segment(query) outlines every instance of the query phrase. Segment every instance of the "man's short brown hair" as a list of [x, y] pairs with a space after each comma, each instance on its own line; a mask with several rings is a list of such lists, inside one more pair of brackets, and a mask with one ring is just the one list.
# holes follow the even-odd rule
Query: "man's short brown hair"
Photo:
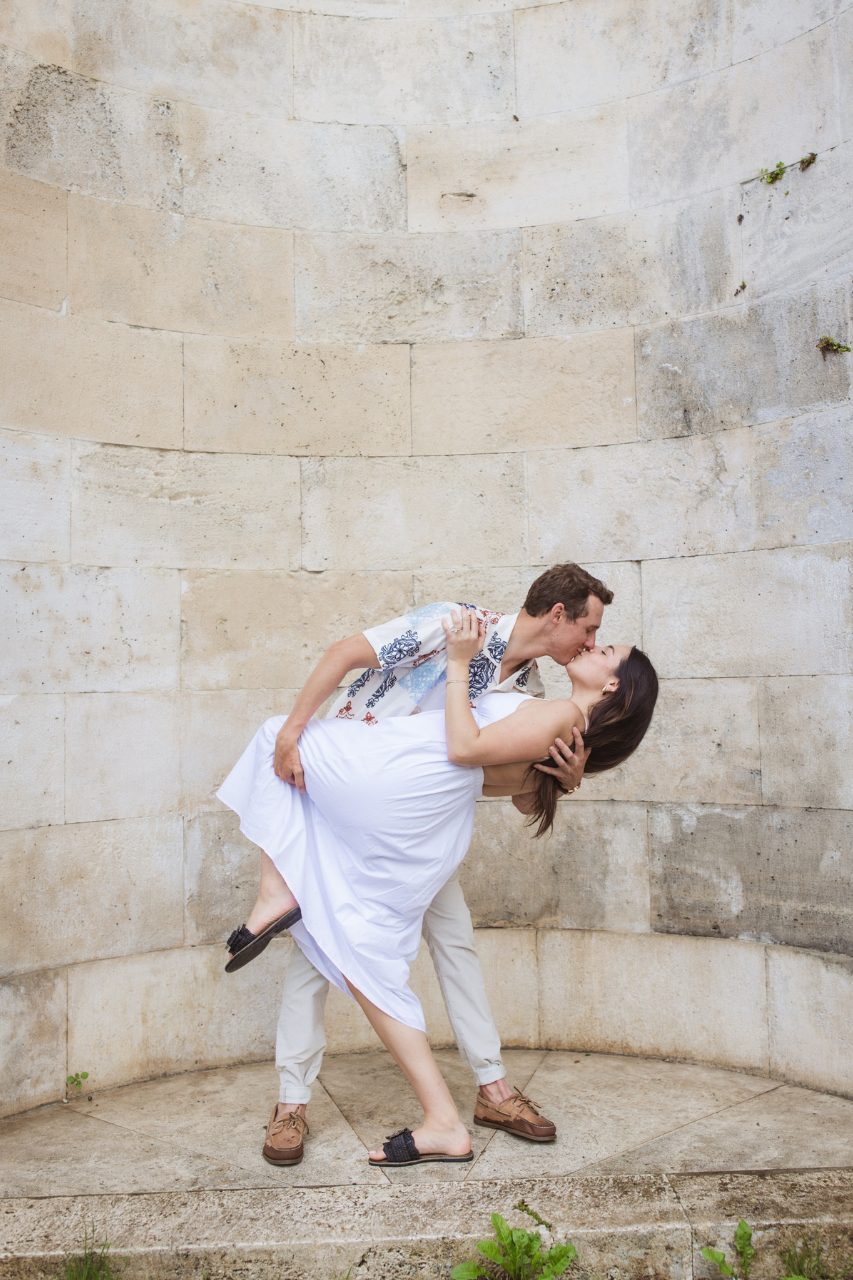
[[589, 596], [596, 596], [605, 606], [613, 601], [613, 592], [600, 581], [578, 565], [570, 562], [553, 566], [538, 577], [529, 588], [523, 607], [530, 616], [542, 616], [548, 613], [555, 604], [562, 602], [570, 619], [574, 621], [585, 613]]

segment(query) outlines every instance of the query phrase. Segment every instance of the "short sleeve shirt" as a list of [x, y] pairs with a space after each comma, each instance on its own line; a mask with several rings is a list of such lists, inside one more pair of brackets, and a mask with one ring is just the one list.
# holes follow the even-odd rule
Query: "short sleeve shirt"
[[535, 660], [523, 665], [504, 680], [500, 681], [500, 668], [517, 615], [492, 611], [472, 605], [443, 601], [416, 607], [397, 618], [367, 629], [363, 633], [377, 654], [379, 666], [362, 672], [332, 707], [329, 716], [372, 723], [383, 717], [409, 715], [416, 711], [444, 707], [447, 656], [446, 639], [441, 621], [450, 617], [451, 611], [465, 608], [473, 611], [485, 624], [484, 648], [471, 662], [469, 670], [469, 695], [472, 703], [485, 692], [499, 690], [522, 692], [538, 697], [545, 695]]

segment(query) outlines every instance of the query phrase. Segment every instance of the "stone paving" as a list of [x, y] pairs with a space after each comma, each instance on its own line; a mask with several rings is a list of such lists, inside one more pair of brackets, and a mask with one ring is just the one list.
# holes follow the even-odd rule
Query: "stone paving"
[[[272, 1064], [241, 1066], [167, 1077], [44, 1107], [0, 1122], [3, 1234], [0, 1276], [58, 1276], [63, 1253], [79, 1248], [86, 1228], [109, 1240], [122, 1274], [138, 1276], [361, 1278], [443, 1276], [487, 1229], [491, 1211], [507, 1212], [521, 1196], [574, 1239], [587, 1269], [605, 1268], [611, 1276], [705, 1274], [698, 1250], [706, 1243], [726, 1244], [741, 1214], [761, 1228], [768, 1248], [782, 1234], [818, 1224], [834, 1248], [853, 1250], [853, 1101], [751, 1075], [691, 1064], [577, 1052], [508, 1050], [509, 1079], [534, 1097], [559, 1127], [554, 1145], [527, 1144], [488, 1129], [473, 1128], [474, 1162], [469, 1166], [430, 1166], [387, 1173], [368, 1167], [365, 1151], [394, 1128], [418, 1119], [414, 1098], [390, 1059], [381, 1051], [327, 1057], [309, 1114], [311, 1133], [301, 1166], [276, 1170], [259, 1157], [264, 1125], [277, 1091]], [[474, 1098], [470, 1076], [454, 1050], [437, 1053], [463, 1114], [470, 1115]]]

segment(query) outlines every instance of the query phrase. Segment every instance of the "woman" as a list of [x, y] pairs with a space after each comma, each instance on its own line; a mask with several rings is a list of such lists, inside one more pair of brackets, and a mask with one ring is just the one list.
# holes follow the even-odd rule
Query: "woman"
[[352, 994], [415, 1090], [424, 1111], [424, 1122], [413, 1132], [403, 1130], [370, 1155], [370, 1163], [390, 1167], [435, 1160], [459, 1162], [471, 1160], [470, 1139], [429, 1049], [421, 1007], [408, 985], [409, 966], [417, 953], [424, 910], [464, 857], [471, 839], [475, 800], [482, 794], [511, 796], [543, 835], [552, 825], [559, 790], [551, 776], [532, 769], [557, 736], [570, 741], [574, 727], [581, 728], [591, 752], [586, 771], [596, 772], [622, 762], [636, 748], [648, 727], [657, 693], [657, 678], [646, 656], [625, 645], [583, 652], [569, 664], [573, 698], [544, 701], [518, 693], [496, 692], [481, 697], [473, 711], [469, 702], [468, 667], [483, 642], [475, 613], [464, 610], [445, 623], [448, 655], [446, 709], [368, 724], [334, 719], [310, 722], [300, 740], [307, 789], [303, 794], [280, 782], [273, 770], [274, 742], [285, 717], [266, 721], [216, 794], [240, 815], [242, 832], [261, 847], [261, 891], [247, 922], [229, 938], [229, 972], [258, 955], [274, 934], [288, 927], [305, 954], [324, 976]]

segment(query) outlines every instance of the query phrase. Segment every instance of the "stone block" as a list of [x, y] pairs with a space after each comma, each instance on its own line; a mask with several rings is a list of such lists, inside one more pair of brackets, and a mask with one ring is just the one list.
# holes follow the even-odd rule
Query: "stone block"
[[812, 150], [819, 152], [842, 141], [832, 94], [815, 93], [815, 86], [833, 84], [832, 39], [825, 26], [749, 60], [678, 85], [634, 98], [629, 105], [631, 204], [640, 208], [754, 178], [762, 167], [771, 169], [780, 157], [789, 163]]
[[[525, 330], [527, 334], [560, 334], [650, 323], [727, 304], [742, 276], [737, 221], [738, 195], [733, 191], [722, 191], [689, 201], [603, 217], [586, 218], [566, 225], [525, 228], [523, 235]], [[612, 337], [596, 333], [599, 344], [608, 345]]]
[[640, 9], [629, 0], [618, 0], [603, 8], [592, 0], [566, 0], [526, 9], [515, 16], [515, 32], [519, 113], [525, 116], [572, 110], [611, 100], [633, 97], [682, 80], [695, 78], [728, 63], [726, 5], [719, 0], [704, 0], [686, 7], [673, 6], [666, 0], [654, 0]]
[[[415, 602], [419, 604], [445, 600], [473, 602], [494, 610], [515, 613], [522, 607], [530, 586], [547, 566], [539, 565], [520, 568], [491, 568], [487, 566], [415, 573]], [[606, 609], [600, 635], [607, 643], [622, 640], [640, 642], [642, 635], [642, 619], [639, 563], [585, 563], [583, 567], [614, 592], [614, 600]], [[565, 696], [567, 678], [564, 668], [544, 657], [539, 664], [547, 696]], [[573, 551], [568, 545], [560, 548], [560, 557], [570, 557]]]
[[265, 954], [264, 963], [248, 966], [235, 981], [227, 979], [222, 972], [223, 950], [220, 946], [184, 948], [73, 965], [68, 971], [69, 1063], [87, 1063], [92, 1085], [97, 1088], [149, 1078], [160, 1074], [236, 1062], [255, 1061], [272, 1057], [285, 948], [272, 946]]
[[786, 43], [831, 19], [840, 8], [840, 0], [795, 0], [780, 7], [771, 0], [735, 0], [732, 13], [732, 62], [739, 62], [753, 58], [757, 54]]
[[73, 475], [72, 550], [77, 562], [203, 568], [229, 567], [236, 564], [246, 569], [298, 568], [300, 557], [299, 499], [299, 464], [295, 459], [122, 448], [77, 442], [74, 446]]
[[130, 570], [51, 566], [22, 566], [0, 563], [0, 616], [8, 620], [1, 647], [0, 690], [8, 693], [169, 689], [177, 685], [180, 638], [179, 585], [177, 573], [161, 570]]
[[621, 102], [568, 115], [547, 116], [530, 120], [413, 128], [407, 133], [409, 226], [412, 231], [432, 231], [509, 228], [593, 217], [628, 208], [628, 161], [626, 109]]
[[768, 996], [770, 1035], [770, 1070], [773, 1075], [817, 1089], [853, 1096], [853, 960], [848, 956], [822, 955], [781, 947], [767, 949]]
[[75, 73], [62, 66], [45, 64], [9, 50], [0, 61], [0, 84], [2, 88], [0, 119], [5, 129], [5, 166], [31, 178], [91, 196], [174, 210], [180, 207], [184, 163], [175, 110], [170, 102], [122, 89]]
[[842, 136], [849, 139], [853, 130], [853, 87], [846, 72], [853, 56], [853, 12], [848, 8], [838, 17], [834, 32], [834, 45], [838, 78], [839, 108]]
[[382, 455], [410, 453], [410, 349], [402, 344], [335, 346], [293, 346], [270, 342], [238, 342], [187, 334], [184, 342], [186, 447], [221, 452], [303, 455]]
[[[797, 548], [745, 553], [735, 556], [694, 557], [687, 560], [647, 561], [642, 568], [645, 642], [662, 678], [820, 674], [832, 674], [849, 670], [851, 643], [849, 548], [840, 544], [824, 548]], [[816, 619], [814, 601], [822, 602]]]
[[526, 520], [523, 461], [518, 455], [467, 456], [460, 467], [455, 459], [425, 457], [406, 459], [307, 459], [302, 464], [303, 565], [310, 570], [323, 570], [339, 563], [344, 553], [351, 568], [368, 570], [439, 566], [451, 556], [457, 563], [510, 564], [526, 559]]
[[336, 640], [402, 613], [411, 603], [411, 574], [375, 574], [343, 573], [311, 574], [261, 573], [229, 574], [193, 572], [184, 575], [182, 680], [184, 689], [261, 689], [300, 688], [327, 645]]
[[55, 1100], [63, 1096], [65, 1090], [67, 1021], [66, 976], [64, 972], [48, 971], [23, 975], [0, 982], [0, 1022], [5, 1030], [0, 1042], [0, 1065], [5, 1083], [0, 1098], [0, 1114], [7, 1115]]
[[69, 199], [69, 293], [73, 312], [101, 319], [170, 330], [196, 330], [204, 333], [291, 337], [293, 329], [292, 287], [293, 269], [292, 233], [268, 227], [244, 227], [184, 217], [175, 213], [133, 207], [71, 195]]
[[569, 1047], [600, 1052], [672, 1057], [764, 1072], [769, 1067], [764, 964], [764, 948], [754, 943], [697, 938], [566, 930], [538, 933], [542, 1047]]
[[0, 170], [0, 295], [13, 300], [53, 309], [59, 309], [66, 294], [66, 193], [5, 170]]
[[226, 110], [289, 116], [292, 97], [292, 46], [290, 14], [271, 8], [219, 0], [213, 5], [176, 4], [171, 0], [146, 0], [142, 3], [121, 0], [106, 7], [93, 3], [75, 5], [73, 17], [73, 65], [77, 71], [101, 81], [121, 85], [147, 95], [156, 94]]
[[793, 157], [782, 181], [770, 185], [757, 179], [741, 186], [741, 211], [743, 215], [743, 277], [748, 285], [748, 297], [753, 298], [782, 290], [795, 289], [809, 282], [848, 276], [853, 266], [853, 229], [847, 213], [853, 201], [853, 143], [849, 142], [824, 153], [806, 170], [801, 172]]
[[[0, 944], [0, 967], [3, 973], [73, 964], [89, 960], [180, 945], [183, 940], [182, 884], [183, 880], [181, 820], [177, 817], [100, 823], [78, 823], [0, 834], [0, 876], [3, 901], [14, 914], [15, 930], [6, 932]], [[37, 903], [33, 895], [33, 885], [38, 885]]]
[[520, 234], [506, 231], [489, 235], [471, 234], [381, 237], [297, 235], [295, 243], [296, 274], [295, 301], [297, 336], [303, 340], [326, 342], [398, 342], [461, 339], [487, 339], [520, 336], [523, 327], [520, 288]]
[[0, 11], [0, 41], [10, 49], [22, 51], [41, 62], [69, 66], [72, 60], [72, 40], [70, 0], [41, 0], [39, 4], [25, 5], [6, 5]]
[[66, 696], [66, 821], [70, 823], [92, 822], [163, 814], [180, 808], [179, 732], [180, 708], [176, 694], [140, 693], [89, 693]]
[[422, 344], [412, 348], [412, 430], [414, 451], [420, 454], [516, 451], [527, 449], [612, 444], [636, 438], [633, 337], [627, 329], [601, 341], [600, 335], [577, 335], [569, 338]]
[[406, 20], [370, 22], [358, 17], [340, 17], [314, 12], [296, 18], [295, 41], [294, 113], [298, 118], [398, 125], [480, 119], [511, 114], [514, 103], [513, 31], [511, 14], [477, 13], [452, 21]]
[[45, 561], [68, 561], [70, 554], [70, 445], [68, 441], [16, 431], [0, 431], [0, 558]]
[[[645, 811], [641, 806], [567, 801], [560, 804], [552, 835], [538, 840], [509, 800], [485, 800], [478, 803], [474, 839], [461, 871], [461, 882], [476, 925], [495, 934], [509, 926], [568, 929], [610, 929], [620, 931], [643, 931], [649, 928], [649, 901]], [[505, 886], [497, 895], [495, 886]]]
[[397, 137], [389, 128], [289, 120], [253, 115], [247, 116], [180, 105], [180, 134], [185, 157], [181, 210], [190, 216], [285, 228], [309, 227], [318, 231], [374, 232], [395, 230], [404, 226], [405, 208], [404, 170]]
[[195, 946], [206, 943], [219, 945], [245, 917], [257, 895], [259, 868], [259, 849], [240, 833], [238, 817], [217, 801], [217, 812], [205, 812], [186, 820], [184, 839], [184, 914], [186, 943]]
[[215, 798], [215, 793], [255, 732], [269, 716], [289, 713], [295, 694], [293, 690], [253, 690], [249, 689], [185, 693], [182, 699], [180, 723], [181, 774], [182, 782], [181, 812], [187, 817], [207, 808], [220, 816], [225, 813], [221, 802]]
[[751, 470], [758, 528], [757, 546], [773, 547], [801, 544], [822, 544], [853, 539], [853, 512], [849, 498], [849, 477], [853, 471], [853, 413], [849, 404], [841, 404], [796, 419], [752, 429], [753, 464]]
[[51, 434], [99, 439], [121, 444], [145, 444], [153, 447], [180, 448], [182, 441], [182, 395], [181, 340], [178, 334], [152, 332], [70, 316], [62, 316], [14, 303], [0, 302], [0, 412], [4, 426], [45, 431]]
[[538, 1047], [541, 1042], [539, 1034], [539, 993], [536, 932], [526, 929], [487, 929], [475, 931], [475, 944], [486, 987], [488, 1001], [504, 1047]]
[[764, 803], [834, 809], [853, 809], [853, 771], [850, 767], [850, 727], [853, 716], [853, 676], [834, 675], [829, 677], [804, 677], [764, 680], [759, 683], [761, 739], [762, 792]]
[[65, 708], [62, 696], [10, 696], [0, 696], [0, 758], [5, 763], [0, 778], [0, 824], [2, 828], [22, 828], [45, 824], [61, 824], [64, 820], [64, 732]]
[[535, 560], [543, 562], [557, 558], [563, 545], [569, 544], [581, 562], [592, 558], [604, 548], [617, 559], [649, 559], [749, 550], [755, 543], [755, 515], [750, 484], [751, 442], [748, 430], [719, 433], [711, 437], [659, 440], [556, 452], [536, 452], [528, 455], [528, 483], [538, 499], [530, 514], [530, 546]]
[[659, 932], [753, 939], [829, 951], [850, 951], [853, 946], [853, 912], [846, 889], [853, 874], [853, 815], [831, 810], [778, 810], [748, 807], [728, 809], [690, 805], [680, 808], [652, 808], [649, 820], [652, 927]]
[[815, 344], [824, 333], [847, 340], [845, 287], [826, 285], [733, 308], [719, 314], [693, 318], [637, 332], [637, 389], [639, 434], [646, 437], [684, 435], [768, 422], [849, 399], [852, 363], [843, 356], [824, 359]]
[[[603, 773], [588, 775], [583, 784], [583, 799], [645, 800], [680, 803], [762, 804], [762, 759], [758, 742], [763, 746], [763, 727], [759, 734], [758, 692], [753, 681], [712, 679], [663, 680], [652, 723], [642, 745], [623, 765]], [[657, 651], [652, 650], [653, 661], [658, 662]]]

